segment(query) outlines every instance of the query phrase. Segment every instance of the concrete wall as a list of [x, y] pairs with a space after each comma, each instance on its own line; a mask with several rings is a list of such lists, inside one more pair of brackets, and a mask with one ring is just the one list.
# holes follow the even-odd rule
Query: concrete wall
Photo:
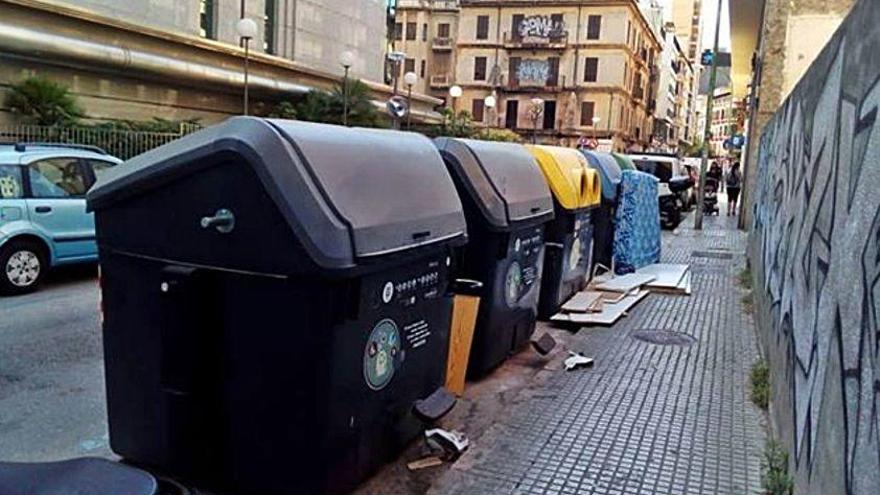
[[[830, 33], [835, 31], [856, 0], [766, 0], [758, 50], [761, 74], [757, 86], [757, 107], [750, 117], [749, 146], [747, 150], [746, 167], [750, 167], [756, 160], [762, 129], [800, 78], [805, 68], [811, 64], [827, 40]], [[744, 204], [751, 203], [753, 194], [755, 174], [747, 170]], [[745, 211], [744, 226], [751, 221], [750, 211]]]
[[771, 415], [775, 429], [790, 453], [798, 494], [880, 494], [880, 192], [880, 123], [877, 119], [880, 91], [880, 6], [875, 0], [860, 1], [777, 112], [763, 129], [758, 160], [749, 253], [755, 277], [756, 307], [764, 350], [770, 364], [773, 388]]
[[[278, 56], [294, 60], [310, 67], [334, 73], [343, 72], [338, 60], [342, 52], [348, 50], [356, 54], [355, 62], [351, 69], [352, 76], [382, 83], [386, 40], [385, 5], [384, 0], [275, 0], [275, 52]], [[96, 14], [142, 26], [196, 37], [200, 36], [200, 0], [40, 0], [44, 3], [80, 8]], [[241, 15], [241, 0], [214, 0], [215, 17], [214, 21], [215, 39], [220, 42], [238, 46], [236, 24]], [[258, 34], [251, 47], [254, 51], [263, 51], [266, 0], [246, 0], [246, 15], [257, 22]]]

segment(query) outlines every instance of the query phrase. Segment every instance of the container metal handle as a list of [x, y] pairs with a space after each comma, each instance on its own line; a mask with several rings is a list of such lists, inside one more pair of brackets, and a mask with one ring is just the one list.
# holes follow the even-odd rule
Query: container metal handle
[[214, 215], [209, 217], [207, 216], [201, 219], [200, 224], [203, 229], [208, 229], [213, 227], [220, 233], [226, 234], [232, 232], [235, 226], [235, 217], [232, 211], [225, 208], [221, 208], [216, 211]]

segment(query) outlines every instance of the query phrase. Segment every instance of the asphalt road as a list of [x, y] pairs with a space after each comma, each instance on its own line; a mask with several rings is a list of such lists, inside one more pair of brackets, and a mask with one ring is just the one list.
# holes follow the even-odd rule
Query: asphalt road
[[50, 275], [43, 288], [36, 293], [13, 297], [0, 297], [0, 460], [29, 461], [53, 460], [86, 455], [109, 456], [105, 408], [102, 355], [98, 308], [98, 292], [95, 267], [88, 266], [63, 269]]

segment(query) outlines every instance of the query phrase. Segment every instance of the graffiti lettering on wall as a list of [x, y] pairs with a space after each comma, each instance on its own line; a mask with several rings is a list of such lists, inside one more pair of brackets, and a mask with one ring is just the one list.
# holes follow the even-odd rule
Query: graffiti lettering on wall
[[532, 59], [522, 59], [518, 65], [516, 73], [517, 79], [520, 84], [531, 84], [544, 85], [550, 76], [550, 68], [548, 60]]
[[[796, 464], [812, 473], [844, 460], [846, 493], [855, 494], [880, 493], [880, 304], [880, 123], [877, 118], [880, 101], [880, 70], [872, 54], [880, 50], [875, 37], [860, 36], [854, 26], [835, 36], [794, 93], [763, 130], [758, 161], [752, 242], [758, 242], [755, 262], [763, 274], [762, 286], [769, 308], [778, 359], [787, 359], [788, 376], [778, 378], [789, 383]], [[835, 431], [831, 424], [842, 425], [844, 452], [828, 452], [830, 442], [824, 443], [824, 459], [818, 459], [817, 441], [821, 427], [827, 436]], [[829, 362], [839, 363], [839, 375], [829, 376]], [[869, 17], [880, 17], [876, 10]]]
[[543, 16], [538, 15], [534, 16], [525, 17], [520, 23], [518, 27], [518, 32], [519, 36], [524, 38], [528, 37], [541, 38], [552, 38], [564, 35], [564, 23], [561, 21], [554, 21], [551, 16]]

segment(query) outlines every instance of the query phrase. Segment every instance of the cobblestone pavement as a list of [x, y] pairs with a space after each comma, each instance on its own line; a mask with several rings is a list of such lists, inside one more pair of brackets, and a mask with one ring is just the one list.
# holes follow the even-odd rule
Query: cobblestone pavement
[[[454, 467], [434, 483], [431, 493], [444, 494], [735, 494], [760, 493], [760, 460], [764, 442], [763, 415], [748, 399], [748, 374], [751, 363], [759, 357], [753, 321], [742, 307], [742, 290], [736, 285], [736, 274], [744, 266], [745, 234], [735, 230], [735, 218], [707, 217], [704, 232], [691, 231], [692, 218], [676, 234], [664, 232], [663, 261], [692, 264], [693, 296], [651, 295], [611, 328], [581, 328], [572, 346], [597, 360], [593, 369], [557, 373], [547, 383], [529, 390]], [[695, 339], [688, 345], [656, 345], [634, 338], [642, 330], [669, 330], [683, 333]]]

